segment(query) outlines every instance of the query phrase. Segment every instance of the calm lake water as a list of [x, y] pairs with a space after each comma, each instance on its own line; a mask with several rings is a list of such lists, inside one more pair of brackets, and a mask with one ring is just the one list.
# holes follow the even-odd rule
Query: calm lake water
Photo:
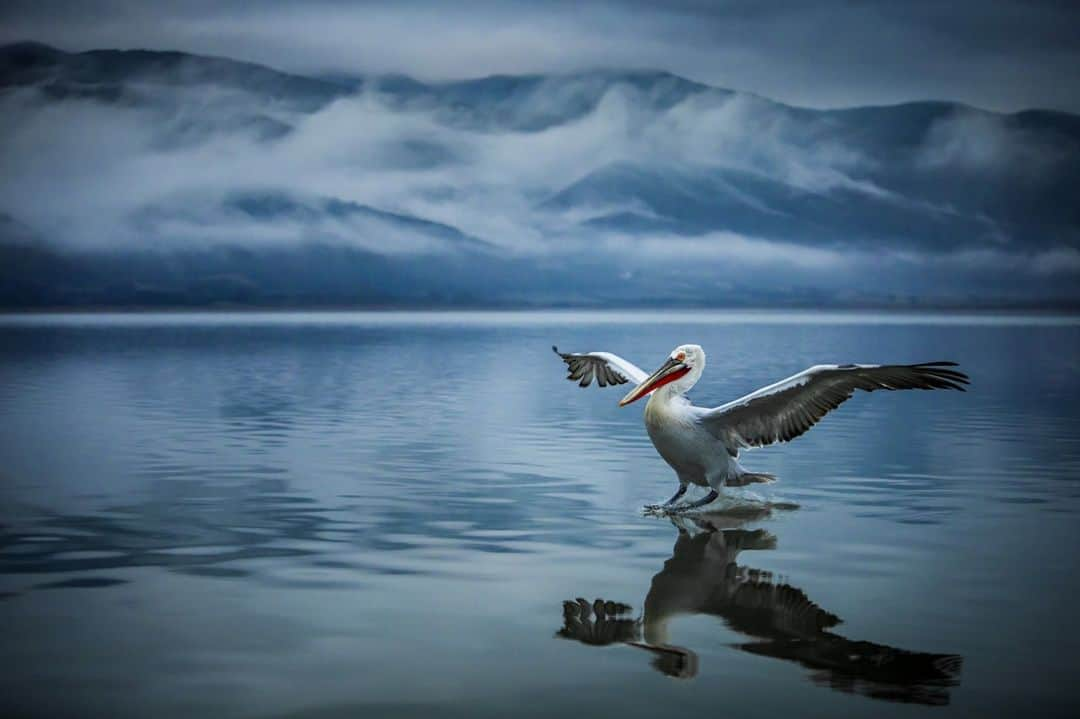
[[[739, 716], [1077, 715], [1080, 647], [1080, 319], [1067, 317], [681, 312], [668, 313], [424, 314], [388, 313], [19, 316], [0, 319], [0, 709], [3, 716], [220, 717], [533, 716]], [[970, 392], [861, 393], [796, 442], [744, 453], [743, 465], [780, 476], [776, 484], [731, 491], [720, 513], [679, 521], [642, 515], [642, 505], [667, 498], [677, 483], [644, 434], [641, 403], [619, 409], [623, 389], [577, 389], [550, 348], [615, 351], [651, 370], [684, 341], [704, 345], [709, 366], [692, 396], [697, 404], [718, 404], [815, 363], [957, 360], [973, 379]]]

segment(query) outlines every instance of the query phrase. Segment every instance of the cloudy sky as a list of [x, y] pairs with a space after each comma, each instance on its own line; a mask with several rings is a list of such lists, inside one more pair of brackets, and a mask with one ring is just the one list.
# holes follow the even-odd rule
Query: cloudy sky
[[1080, 5], [1066, 0], [959, 0], [946, 3], [930, 0], [849, 2], [845, 0], [760, 2], [756, 0], [645, 2], [640, 1], [453, 3], [409, 2], [183, 0], [6, 0], [0, 8], [0, 42], [34, 39], [72, 50], [107, 47], [169, 49], [224, 55], [299, 71], [399, 72], [432, 79], [571, 70], [601, 67], [647, 67], [669, 70], [692, 79], [752, 92], [798, 105], [826, 107], [892, 103], [916, 99], [949, 99], [1003, 112], [1039, 106], [1080, 113], [1080, 43], [1076, 42]]

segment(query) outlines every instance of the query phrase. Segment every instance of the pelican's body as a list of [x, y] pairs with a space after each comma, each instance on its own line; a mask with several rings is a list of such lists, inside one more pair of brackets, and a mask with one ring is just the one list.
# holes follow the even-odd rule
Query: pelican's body
[[671, 508], [691, 484], [711, 488], [709, 495], [700, 501], [682, 506], [683, 510], [714, 501], [722, 487], [772, 481], [771, 475], [746, 471], [737, 460], [740, 449], [790, 440], [802, 434], [859, 389], [955, 389], [962, 390], [969, 378], [952, 368], [955, 363], [941, 362], [912, 365], [818, 365], [714, 409], [694, 406], [684, 395], [700, 378], [705, 368], [705, 353], [699, 345], [680, 345], [652, 376], [619, 356], [604, 352], [577, 354], [556, 353], [569, 365], [569, 378], [585, 388], [595, 379], [599, 386], [635, 382], [634, 388], [619, 402], [621, 407], [649, 395], [644, 414], [645, 427], [656, 450], [678, 475], [679, 489], [662, 507]]
[[649, 399], [645, 407], [644, 420], [647, 432], [656, 450], [677, 474], [681, 485], [693, 484], [717, 489], [725, 484], [729, 478], [735, 479], [742, 471], [736, 460], [716, 438], [695, 418], [693, 406], [685, 397], [665, 388], [654, 393]]

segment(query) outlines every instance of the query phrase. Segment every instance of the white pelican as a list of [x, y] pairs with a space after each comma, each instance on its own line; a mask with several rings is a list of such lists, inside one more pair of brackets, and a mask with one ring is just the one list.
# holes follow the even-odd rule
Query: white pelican
[[[679, 345], [659, 369], [649, 375], [627, 360], [608, 352], [562, 353], [552, 347], [569, 367], [568, 378], [587, 388], [594, 378], [600, 387], [634, 382], [636, 386], [619, 402], [622, 407], [651, 394], [644, 413], [645, 427], [658, 453], [676, 472], [680, 488], [663, 505], [649, 505], [647, 509], [690, 509], [708, 504], [717, 498], [721, 487], [773, 481], [773, 475], [746, 471], [737, 461], [739, 449], [788, 441], [806, 432], [826, 414], [851, 397], [855, 390], [940, 389], [964, 390], [969, 377], [953, 368], [954, 362], [934, 362], [910, 365], [817, 365], [716, 408], [696, 407], [684, 396], [700, 378], [705, 366], [705, 353], [699, 345]], [[695, 502], [675, 506], [691, 483], [711, 489], [707, 496]]]

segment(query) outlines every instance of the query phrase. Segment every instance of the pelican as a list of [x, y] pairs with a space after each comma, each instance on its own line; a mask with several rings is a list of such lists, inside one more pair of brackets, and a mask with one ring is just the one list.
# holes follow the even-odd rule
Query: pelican
[[[953, 389], [962, 391], [969, 380], [966, 374], [950, 368], [958, 366], [953, 362], [933, 362], [909, 365], [817, 365], [716, 408], [696, 407], [684, 396], [697, 382], [705, 369], [705, 351], [693, 343], [677, 346], [655, 372], [648, 374], [626, 359], [607, 352], [563, 353], [552, 346], [568, 367], [567, 378], [586, 388], [595, 380], [599, 387], [633, 382], [635, 386], [618, 403], [623, 407], [651, 394], [644, 411], [645, 426], [655, 449], [676, 473], [680, 485], [674, 495], [661, 505], [647, 505], [648, 510], [683, 511], [707, 505], [717, 498], [722, 487], [774, 481], [773, 475], [746, 471], [738, 461], [739, 450], [789, 441], [805, 433], [831, 411], [853, 396], [854, 390]], [[678, 504], [690, 484], [711, 488], [708, 494], [698, 501]]]

